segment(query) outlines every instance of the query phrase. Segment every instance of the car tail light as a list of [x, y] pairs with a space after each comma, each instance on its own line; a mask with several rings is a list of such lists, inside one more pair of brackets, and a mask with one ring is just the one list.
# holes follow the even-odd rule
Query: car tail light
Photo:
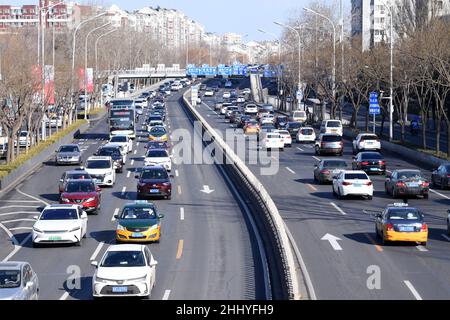
[[353, 184], [349, 182], [348, 182], [343, 182], [342, 185], [345, 186], [349, 186]]
[[450, 178], [450, 175], [447, 175], [447, 178]]
[[386, 230], [389, 231], [394, 231], [394, 227], [393, 224], [388, 223], [387, 225], [386, 223]]
[[385, 165], [386, 162], [384, 161], [379, 161], [379, 164], [384, 165]]
[[423, 182], [422, 185], [424, 187], [429, 187], [430, 183], [428, 182]]
[[372, 182], [368, 182], [364, 185], [371, 186], [374, 184]]
[[367, 165], [370, 163], [366, 161], [363, 162], [361, 162], [361, 165]]
[[328, 170], [321, 170], [320, 173], [323, 174], [328, 174], [331, 172]]
[[399, 187], [405, 187], [405, 183], [403, 182], [398, 182], [395, 184]]
[[322, 148], [324, 148], [326, 144], [322, 142], [321, 145]]
[[428, 231], [427, 224], [425, 223], [423, 223], [421, 228], [420, 232], [427, 232]]

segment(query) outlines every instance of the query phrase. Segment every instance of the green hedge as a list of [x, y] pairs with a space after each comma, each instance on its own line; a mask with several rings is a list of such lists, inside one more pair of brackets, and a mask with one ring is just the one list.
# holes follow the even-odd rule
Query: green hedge
[[88, 123], [84, 120], [78, 120], [71, 125], [55, 134], [48, 137], [46, 141], [42, 141], [37, 145], [30, 148], [27, 153], [20, 154], [14, 161], [8, 164], [0, 165], [0, 178], [8, 175], [12, 170], [16, 169], [29, 160], [40, 153], [48, 147], [61, 139], [72, 131], [78, 128], [83, 124]]

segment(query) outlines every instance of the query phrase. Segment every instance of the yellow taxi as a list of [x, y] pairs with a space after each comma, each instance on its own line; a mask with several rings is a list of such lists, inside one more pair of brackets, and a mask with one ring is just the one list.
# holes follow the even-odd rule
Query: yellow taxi
[[246, 134], [258, 134], [260, 129], [260, 127], [256, 120], [249, 120], [245, 125], [243, 129], [245, 135]]
[[410, 207], [406, 204], [400, 203], [398, 204], [390, 205], [381, 213], [376, 214], [376, 231], [377, 237], [381, 238], [384, 245], [390, 242], [414, 242], [419, 243], [423, 246], [426, 246], [428, 237], [428, 227], [424, 220], [424, 214], [417, 209]]
[[146, 201], [137, 201], [125, 205], [121, 213], [114, 218], [117, 220], [116, 235], [116, 243], [159, 242], [161, 235], [161, 219], [165, 217], [158, 212], [157, 208], [153, 203]]
[[149, 132], [149, 136], [148, 137], [149, 141], [166, 142], [168, 141], [168, 133], [166, 129], [164, 127], [160, 126], [155, 126], [154, 128], [153, 126]]

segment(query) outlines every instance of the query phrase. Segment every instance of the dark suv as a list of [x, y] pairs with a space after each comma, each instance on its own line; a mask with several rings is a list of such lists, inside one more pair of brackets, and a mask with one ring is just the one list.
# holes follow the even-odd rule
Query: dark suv
[[140, 199], [148, 197], [163, 197], [169, 200], [171, 199], [171, 191], [172, 187], [169, 174], [165, 168], [161, 166], [148, 166], [141, 169], [139, 174], [134, 177], [138, 179], [137, 190], [137, 198]]
[[113, 159], [115, 171], [121, 173], [123, 172], [123, 167], [125, 163], [124, 156], [122, 155], [120, 146], [116, 145], [106, 145], [101, 147], [100, 147], [94, 155], [97, 156], [109, 156]]

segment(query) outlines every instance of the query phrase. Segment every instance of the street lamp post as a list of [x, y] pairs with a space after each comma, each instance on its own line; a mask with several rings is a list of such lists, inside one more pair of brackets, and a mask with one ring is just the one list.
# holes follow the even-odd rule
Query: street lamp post
[[[88, 107], [87, 100], [87, 83], [86, 79], [87, 75], [87, 65], [88, 45], [88, 39], [91, 34], [96, 31], [105, 27], [112, 24], [109, 22], [98, 27], [94, 28], [87, 33], [85, 40], [85, 70], [84, 89], [84, 95], [85, 107], [84, 118], [87, 119], [87, 105]], [[89, 105], [90, 107], [90, 102]]]
[[335, 81], [336, 73], [336, 38], [335, 40], [336, 34], [336, 30], [335, 25], [331, 19], [326, 16], [319, 13], [309, 8], [303, 8], [304, 10], [308, 12], [316, 15], [323, 18], [328, 21], [331, 25], [333, 29], [333, 61], [332, 78], [332, 82], [333, 110], [334, 108], [335, 103], [336, 85], [336, 79]]

